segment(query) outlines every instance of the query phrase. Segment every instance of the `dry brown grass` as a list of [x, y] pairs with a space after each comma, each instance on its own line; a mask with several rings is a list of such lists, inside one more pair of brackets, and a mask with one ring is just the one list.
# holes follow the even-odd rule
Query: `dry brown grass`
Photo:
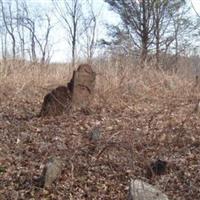
[[[95, 98], [91, 106], [91, 115], [85, 115], [78, 111], [67, 116], [45, 119], [33, 118], [39, 111], [43, 97], [49, 90], [60, 84], [66, 84], [70, 77], [72, 72], [66, 65], [59, 65], [43, 66], [28, 64], [13, 67], [9, 73], [1, 74], [0, 90], [2, 94], [0, 98], [0, 145], [1, 150], [0, 165], [5, 168], [5, 172], [0, 173], [0, 199], [12, 199], [13, 195], [23, 199], [28, 199], [32, 198], [39, 199], [45, 198], [60, 199], [125, 199], [127, 194], [127, 187], [130, 177], [142, 179], [155, 185], [168, 194], [170, 199], [177, 200], [192, 200], [200, 198], [199, 162], [200, 158], [199, 150], [200, 142], [199, 130], [200, 126], [199, 112], [194, 111], [200, 97], [199, 86], [195, 86], [195, 81], [185, 74], [174, 74], [155, 70], [147, 65], [143, 70], [125, 60], [119, 62], [106, 61], [103, 65], [98, 62], [93, 66], [98, 75]], [[33, 178], [41, 173], [41, 165], [51, 155], [58, 155], [62, 157], [65, 163], [62, 179], [50, 190], [46, 191], [36, 187], [33, 182]], [[148, 178], [145, 171], [146, 165], [157, 158], [164, 159], [172, 166], [165, 175]], [[87, 133], [98, 124], [102, 133], [102, 137], [95, 147], [88, 140]]]

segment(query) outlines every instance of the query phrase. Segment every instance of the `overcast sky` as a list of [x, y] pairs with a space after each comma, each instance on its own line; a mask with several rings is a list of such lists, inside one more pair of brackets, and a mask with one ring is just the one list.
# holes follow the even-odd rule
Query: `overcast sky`
[[191, 1], [194, 5], [195, 7], [199, 12], [200, 15], [200, 0], [191, 0]]
[[[65, 30], [64, 30], [57, 25], [55, 25], [55, 27], [52, 32], [51, 37], [53, 41], [54, 45], [54, 50], [53, 54], [52, 61], [59, 62], [61, 62], [69, 60], [70, 58], [71, 53], [69, 47], [67, 47], [66, 34]], [[100, 39], [106, 37], [106, 32], [105, 23], [111, 23], [116, 24], [120, 21], [119, 20], [118, 16], [111, 11], [109, 9], [108, 5], [102, 0], [94, 0], [94, 9], [97, 11], [101, 10], [101, 14], [99, 18], [98, 19], [98, 26], [97, 33], [98, 39]], [[27, 0], [27, 3], [34, 4], [34, 7], [38, 7], [38, 9], [47, 10], [52, 9], [52, 5], [51, 0]], [[189, 1], [191, 5], [193, 4], [195, 8], [196, 12], [198, 12], [200, 16], [200, 0], [187, 0]], [[57, 20], [58, 21], [54, 13], [52, 13], [52, 18], [54, 23], [56, 24]], [[57, 0], [60, 1], [62, 0]]]
[[[54, 49], [53, 54], [52, 61], [59, 62], [61, 62], [69, 60], [71, 55], [70, 48], [69, 48], [66, 40], [67, 32], [62, 28], [60, 26], [58, 22], [58, 16], [57, 18], [55, 14], [53, 11], [53, 15], [50, 15], [54, 24], [55, 24], [54, 29], [52, 30], [51, 37], [52, 41], [53, 39]], [[116, 24], [120, 21], [119, 20], [118, 16], [111, 11], [109, 9], [107, 4], [102, 0], [94, 0], [94, 10], [99, 13], [100, 11], [100, 17], [99, 15], [97, 19], [98, 21], [97, 35], [98, 39], [105, 38], [106, 36], [107, 30], [106, 32], [105, 24], [108, 23]], [[51, 0], [27, 0], [27, 3], [31, 6], [32, 4], [34, 8], [35, 7], [44, 11], [44, 9], [48, 11], [51, 10], [53, 5]], [[57, 1], [62, 1], [60, 0], [59, 0]]]

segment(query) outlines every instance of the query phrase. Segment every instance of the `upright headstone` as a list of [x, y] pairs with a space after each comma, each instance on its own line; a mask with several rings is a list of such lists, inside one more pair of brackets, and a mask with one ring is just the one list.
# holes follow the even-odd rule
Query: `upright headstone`
[[88, 106], [90, 102], [93, 95], [93, 91], [94, 91], [96, 75], [91, 66], [87, 64], [83, 64], [78, 67], [77, 71], [74, 72], [72, 80], [72, 101], [75, 106], [82, 107]]

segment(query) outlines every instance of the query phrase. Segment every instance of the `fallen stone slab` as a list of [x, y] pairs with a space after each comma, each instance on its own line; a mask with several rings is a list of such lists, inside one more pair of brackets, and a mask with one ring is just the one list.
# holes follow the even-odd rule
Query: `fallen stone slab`
[[169, 200], [167, 196], [159, 190], [153, 186], [147, 183], [140, 180], [131, 180], [129, 187], [129, 189], [128, 200]]

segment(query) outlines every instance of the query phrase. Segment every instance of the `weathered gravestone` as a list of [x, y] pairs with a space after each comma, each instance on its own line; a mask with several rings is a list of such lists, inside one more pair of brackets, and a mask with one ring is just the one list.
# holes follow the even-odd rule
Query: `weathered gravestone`
[[55, 180], [58, 179], [61, 174], [62, 168], [62, 162], [59, 158], [55, 157], [53, 157], [49, 159], [44, 168], [42, 173], [41, 180], [41, 186], [44, 187], [50, 187]]
[[[83, 107], [88, 106], [92, 97], [95, 85], [96, 74], [93, 71], [90, 65], [86, 64], [83, 64], [78, 67], [77, 71], [74, 71], [72, 79], [72, 84], [71, 82], [72, 88], [72, 101], [75, 106], [78, 106]], [[68, 86], [70, 85], [69, 83]]]
[[93, 71], [91, 66], [87, 64], [83, 64], [78, 67], [77, 71], [73, 71], [73, 76], [71, 80], [67, 85], [68, 86], [60, 86], [53, 90], [44, 97], [44, 101], [43, 102], [41, 111], [39, 116], [54, 116], [62, 114], [63, 112], [67, 112], [73, 107], [77, 108], [78, 107], [83, 108], [88, 106], [92, 98], [95, 85], [96, 74]]

